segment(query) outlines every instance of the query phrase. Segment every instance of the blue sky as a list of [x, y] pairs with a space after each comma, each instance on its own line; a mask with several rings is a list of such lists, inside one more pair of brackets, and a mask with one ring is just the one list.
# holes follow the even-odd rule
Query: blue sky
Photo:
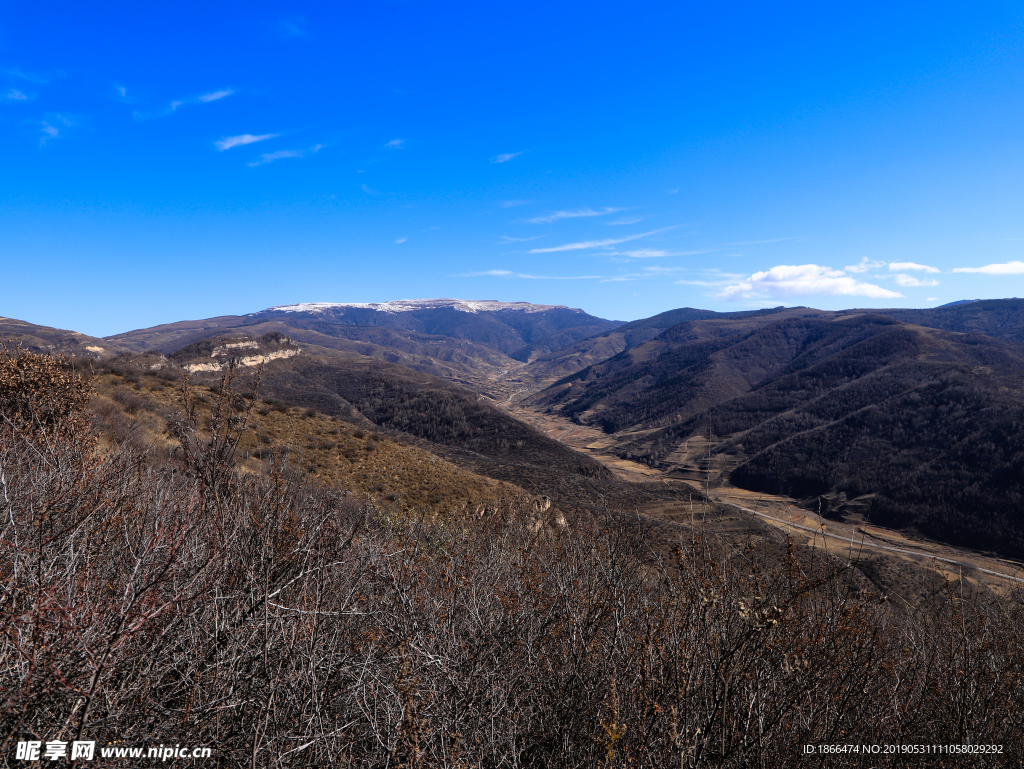
[[355, 3], [9, 4], [0, 20], [0, 258], [6, 285], [0, 314], [99, 335], [188, 318], [249, 312], [285, 303], [449, 297], [565, 304], [626, 321], [685, 305], [726, 311], [798, 303], [822, 308], [930, 306], [959, 299], [1024, 295], [1024, 8], [1019, 4], [793, 4], [364, 2]]

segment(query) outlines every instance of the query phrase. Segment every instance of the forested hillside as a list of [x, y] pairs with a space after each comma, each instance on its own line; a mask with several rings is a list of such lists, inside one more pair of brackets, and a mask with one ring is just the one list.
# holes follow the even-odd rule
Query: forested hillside
[[580, 421], [599, 425], [611, 432], [632, 428], [656, 428], [622, 440], [620, 454], [671, 470], [676, 449], [692, 436], [712, 436], [716, 452], [743, 460], [729, 477], [740, 487], [804, 498], [840, 492], [851, 498], [872, 495], [868, 516], [879, 525], [912, 527], [943, 541], [1024, 556], [1024, 430], [1024, 348], [989, 337], [925, 329], [879, 315], [862, 314], [828, 320], [796, 319], [781, 321], [740, 337], [715, 338], [684, 322], [648, 343], [565, 380], [536, 399]]

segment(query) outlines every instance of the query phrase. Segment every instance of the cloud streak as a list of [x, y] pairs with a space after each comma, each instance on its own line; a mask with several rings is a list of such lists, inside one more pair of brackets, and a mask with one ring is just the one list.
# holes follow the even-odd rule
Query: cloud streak
[[608, 207], [596, 211], [590, 208], [586, 208], [573, 211], [556, 211], [544, 216], [537, 217], [527, 220], [530, 223], [551, 223], [562, 219], [585, 218], [603, 216], [624, 210], [620, 208], [612, 208]]
[[236, 92], [229, 88], [201, 95], [197, 98], [200, 102], [207, 103], [222, 99], [235, 93]]
[[263, 154], [257, 160], [249, 163], [249, 167], [253, 167], [273, 162], [280, 159], [293, 158], [300, 158], [305, 156], [304, 152], [300, 150], [282, 150]]
[[576, 242], [553, 247], [538, 249], [531, 249], [528, 253], [548, 253], [598, 248], [602, 248], [636, 240], [664, 231], [672, 228], [663, 228], [656, 230], [647, 232], [621, 238]]
[[848, 276], [844, 270], [837, 270], [814, 264], [799, 265], [778, 265], [765, 271], [757, 272], [742, 281], [725, 287], [718, 297], [726, 300], [743, 299], [762, 299], [767, 297], [782, 299], [799, 296], [818, 295], [841, 296], [862, 296], [872, 298], [901, 298], [903, 294]]
[[1024, 274], [1024, 262], [1018, 261], [1009, 261], [1004, 263], [996, 263], [987, 265], [980, 267], [962, 267], [953, 269], [953, 273], [973, 273], [993, 275], [1011, 275]]
[[490, 163], [499, 163], [497, 164], [508, 162], [519, 156], [523, 154], [521, 150], [520, 152], [510, 153], [506, 153], [500, 154], [491, 159]]
[[738, 242], [733, 242], [725, 243], [722, 245], [729, 246], [755, 245], [782, 242], [800, 239], [796, 236], [787, 237], [761, 240]]
[[5, 98], [18, 101], [23, 101], [28, 99], [28, 96], [22, 92], [16, 89], [11, 89], [7, 94]]
[[507, 244], [521, 242], [526, 242], [546, 237], [546, 235], [539, 235], [528, 237], [521, 238], [517, 238], [501, 235], [503, 236], [499, 236], [502, 240], [503, 243]]
[[485, 271], [466, 273], [457, 277], [483, 277], [487, 276], [500, 277], [512, 277], [531, 280], [599, 280], [604, 279], [608, 276], [595, 275], [573, 276], [550, 276], [519, 273], [507, 270], [500, 270], [495, 269]]
[[267, 134], [261, 135], [243, 134], [234, 136], [225, 137], [214, 142], [215, 147], [222, 152], [238, 146], [242, 146], [278, 137], [278, 134]]
[[406, 143], [406, 139], [396, 138], [387, 142], [384, 146], [389, 149], [403, 149]]

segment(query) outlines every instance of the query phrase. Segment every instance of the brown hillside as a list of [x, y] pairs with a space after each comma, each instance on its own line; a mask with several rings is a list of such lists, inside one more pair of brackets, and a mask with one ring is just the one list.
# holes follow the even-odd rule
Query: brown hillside
[[[343, 489], [360, 498], [368, 497], [384, 504], [444, 515], [457, 515], [486, 508], [495, 509], [506, 503], [529, 497], [517, 487], [466, 471], [425, 450], [305, 408], [260, 401], [256, 406], [248, 430], [239, 443], [239, 469], [249, 473], [267, 473], [273, 458], [307, 482]], [[171, 375], [142, 374], [121, 369], [121, 374], [102, 369], [94, 380], [96, 393], [89, 407], [103, 445], [111, 449], [126, 443], [169, 457], [178, 453], [177, 444], [168, 431], [168, 422], [185, 408], [180, 384], [169, 379]], [[219, 394], [208, 386], [194, 385], [201, 424], [208, 424], [211, 408]]]

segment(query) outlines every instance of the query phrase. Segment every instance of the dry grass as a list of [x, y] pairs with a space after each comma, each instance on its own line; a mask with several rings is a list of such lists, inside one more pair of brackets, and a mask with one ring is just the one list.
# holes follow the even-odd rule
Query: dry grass
[[[260, 475], [268, 472], [273, 458], [305, 482], [342, 489], [357, 497], [368, 497], [378, 502], [433, 514], [455, 515], [497, 509], [512, 501], [532, 502], [534, 498], [514, 485], [469, 472], [429, 452], [308, 409], [259, 403], [238, 447], [240, 472]], [[155, 376], [129, 376], [101, 372], [93, 381], [96, 392], [90, 405], [103, 450], [110, 452], [126, 444], [157, 454], [173, 455], [179, 446], [167, 429], [172, 416], [185, 410], [180, 385]], [[208, 425], [216, 391], [194, 384], [199, 425]]]

